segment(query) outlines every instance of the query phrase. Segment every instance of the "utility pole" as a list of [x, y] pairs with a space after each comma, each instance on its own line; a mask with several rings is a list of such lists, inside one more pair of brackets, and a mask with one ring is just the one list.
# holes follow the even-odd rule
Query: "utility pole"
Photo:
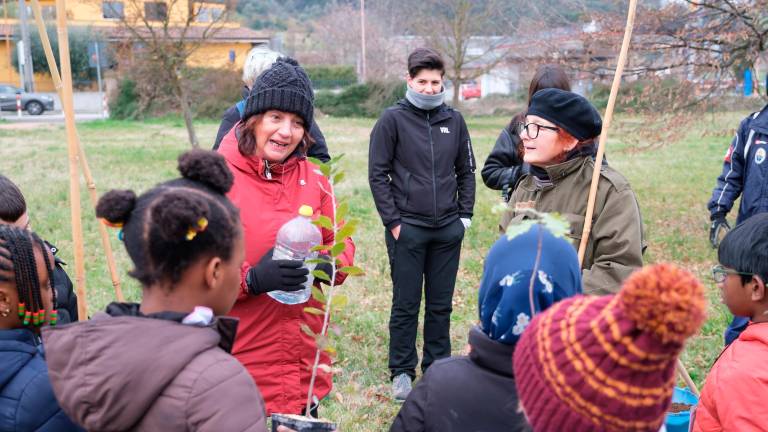
[[23, 83], [24, 91], [29, 92], [34, 92], [33, 67], [31, 52], [31, 46], [27, 18], [27, 10], [24, 0], [19, 0], [19, 23], [21, 31], [21, 35], [23, 62], [20, 62], [20, 69]]
[[361, 78], [362, 82], [366, 82], [366, 58], [365, 21], [365, 0], [360, 0], [360, 8], [361, 30]]
[[[10, 49], [10, 32], [7, 32], [5, 36], [5, 43], [6, 51], [8, 54], [8, 64], [9, 66], [8, 71], [8, 75], [6, 81], [10, 83], [12, 75], [12, 66], [11, 68], [12, 60], [12, 53]], [[8, 7], [7, 0], [3, 0], [3, 18], [6, 23], [8, 19]]]

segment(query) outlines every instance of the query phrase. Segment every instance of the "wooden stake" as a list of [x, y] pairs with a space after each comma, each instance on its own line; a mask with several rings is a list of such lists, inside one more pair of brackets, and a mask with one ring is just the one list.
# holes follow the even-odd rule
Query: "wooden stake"
[[692, 393], [694, 393], [698, 399], [700, 395], [699, 390], [688, 373], [685, 367], [680, 358], [678, 358], [676, 366], [678, 373]]
[[[38, 0], [32, 0], [31, 2], [36, 22], [53, 81], [56, 89], [62, 101], [62, 84], [61, 80], [45, 25], [44, 24], [40, 5]], [[116, 299], [120, 302], [124, 302], [124, 299], [107, 229], [102, 223], [98, 223], [98, 228], [104, 250], [108, 268], [115, 291]], [[98, 200], [96, 186], [86, 158], [84, 148], [80, 141], [79, 135], [75, 134], [78, 151], [79, 161], [88, 187], [91, 204], [95, 208]]]
[[581, 240], [578, 251], [578, 255], [580, 266], [583, 262], [584, 256], [588, 240], [591, 233], [593, 215], [597, 191], [607, 138], [607, 133], [611, 125], [614, 109], [630, 43], [634, 22], [636, 10], [637, 0], [630, 0], [628, 13], [624, 36], [607, 106], [603, 124], [602, 132], [599, 139], [599, 144], [594, 167], [584, 224]]
[[84, 263], [84, 245], [81, 215], [81, 204], [78, 165], [78, 157], [77, 138], [73, 106], [73, 100], [72, 79], [68, 39], [66, 19], [66, 9], [65, 0], [56, 0], [57, 28], [59, 47], [59, 55], [61, 66], [61, 90], [62, 108], [64, 113], [67, 136], [70, 182], [70, 204], [72, 233], [74, 250], [75, 272], [75, 283], [78, 299], [78, 312], [80, 321], [88, 319], [86, 285]]
[[[628, 52], [636, 11], [637, 0], [630, 0], [626, 25], [619, 57], [604, 118], [603, 130], [600, 136], [588, 200], [584, 226], [578, 252], [579, 264], [583, 264], [584, 255], [591, 230], [592, 220], [597, 191], [607, 137], [607, 132], [611, 126], [614, 109]], [[693, 393], [698, 397], [699, 391], [687, 371], [681, 359], [677, 359], [677, 371]]]

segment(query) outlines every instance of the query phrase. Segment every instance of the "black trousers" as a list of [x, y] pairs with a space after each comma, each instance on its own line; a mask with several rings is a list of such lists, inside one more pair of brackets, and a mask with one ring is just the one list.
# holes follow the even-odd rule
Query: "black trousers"
[[464, 232], [463, 223], [458, 219], [442, 228], [427, 228], [403, 223], [397, 241], [388, 229], [385, 233], [393, 284], [393, 299], [389, 327], [390, 334], [389, 357], [389, 367], [392, 378], [404, 372], [414, 379], [418, 358], [415, 347], [423, 285], [425, 301], [424, 340], [422, 367], [423, 372], [437, 359], [450, 356], [451, 352], [450, 335], [450, 317], [452, 310], [452, 301]]

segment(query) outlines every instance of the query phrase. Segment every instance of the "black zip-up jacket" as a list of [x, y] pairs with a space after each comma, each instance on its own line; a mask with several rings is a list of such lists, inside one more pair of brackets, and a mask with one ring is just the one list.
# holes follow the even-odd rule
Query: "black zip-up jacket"
[[375, 203], [384, 225], [390, 230], [403, 222], [420, 226], [437, 228], [450, 224], [458, 218], [472, 218], [475, 197], [475, 161], [467, 126], [461, 114], [444, 104], [430, 111], [421, 110], [404, 99], [383, 112], [371, 133], [369, 151], [369, 182]]
[[482, 179], [486, 186], [492, 189], [502, 191], [502, 196], [507, 202], [517, 182], [523, 175], [530, 172], [530, 165], [524, 162], [521, 154], [517, 151], [521, 140], [517, 132], [512, 130], [508, 126], [503, 128], [491, 152], [487, 158], [481, 172]]

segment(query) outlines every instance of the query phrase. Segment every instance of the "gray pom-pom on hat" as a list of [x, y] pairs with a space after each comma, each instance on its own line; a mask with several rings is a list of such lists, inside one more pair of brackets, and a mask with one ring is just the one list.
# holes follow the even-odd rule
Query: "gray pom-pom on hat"
[[304, 69], [299, 66], [297, 61], [289, 57], [280, 57], [272, 66], [260, 74], [255, 81], [247, 98], [242, 118], [243, 122], [250, 117], [271, 110], [278, 110], [297, 114], [303, 119], [307, 130], [312, 126], [314, 109], [313, 105], [314, 97], [311, 82]]

